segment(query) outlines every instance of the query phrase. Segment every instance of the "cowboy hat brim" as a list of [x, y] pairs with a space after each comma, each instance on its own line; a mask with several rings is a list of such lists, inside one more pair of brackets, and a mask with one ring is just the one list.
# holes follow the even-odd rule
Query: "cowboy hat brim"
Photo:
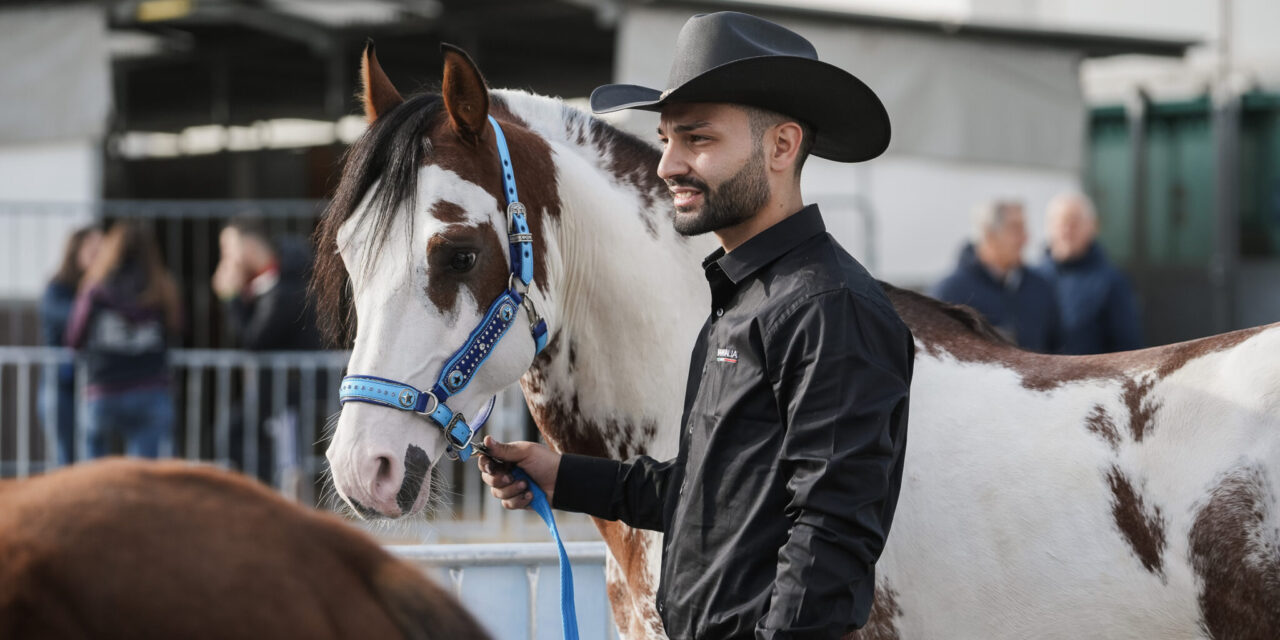
[[796, 118], [811, 126], [816, 134], [812, 154], [839, 162], [866, 161], [879, 155], [887, 148], [890, 138], [890, 122], [885, 108], [873, 91], [853, 75], [831, 64], [799, 56], [762, 56], [732, 61], [709, 70], [666, 92], [638, 85], [616, 84], [598, 87], [590, 96], [591, 109], [597, 114], [626, 109], [661, 111], [667, 104], [694, 102], [726, 102], [760, 107]]

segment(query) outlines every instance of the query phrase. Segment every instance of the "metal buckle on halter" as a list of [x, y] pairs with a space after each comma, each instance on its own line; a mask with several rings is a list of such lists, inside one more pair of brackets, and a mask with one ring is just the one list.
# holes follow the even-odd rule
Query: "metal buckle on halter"
[[420, 411], [414, 411], [422, 415], [431, 416], [439, 406], [439, 402], [435, 395], [430, 391], [421, 391], [420, 394], [427, 396], [430, 402], [429, 406]]
[[450, 457], [455, 460], [459, 459], [462, 452], [472, 445], [472, 441], [476, 433], [468, 427], [468, 436], [466, 440], [459, 442], [453, 435], [453, 428], [460, 422], [465, 422], [464, 415], [460, 412], [455, 412], [447, 425], [444, 426], [444, 432], [446, 440], [449, 444]]
[[509, 290], [514, 291], [520, 294], [523, 299], [528, 290], [528, 285], [524, 284], [518, 277], [516, 273], [510, 273], [508, 285]]
[[538, 322], [542, 320], [541, 316], [537, 312], [529, 296], [525, 295], [522, 299], [521, 305], [526, 311], [529, 318], [531, 328], [532, 327], [536, 326]]

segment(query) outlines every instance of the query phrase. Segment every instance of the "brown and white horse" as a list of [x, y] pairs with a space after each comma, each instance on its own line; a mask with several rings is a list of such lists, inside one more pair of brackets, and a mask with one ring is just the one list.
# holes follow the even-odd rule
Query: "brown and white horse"
[[488, 637], [452, 595], [430, 582], [418, 569], [392, 557], [367, 536], [333, 517], [289, 502], [262, 485], [234, 473], [182, 463], [117, 459], [78, 465], [33, 479], [0, 481], [0, 639], [264, 638], [408, 638], [424, 640], [484, 639]]
[[[1280, 638], [1280, 325], [1166, 347], [1098, 357], [1054, 357], [1025, 353], [1007, 345], [965, 310], [885, 286], [918, 340], [907, 465], [897, 518], [880, 563], [877, 602], [861, 638]], [[669, 193], [655, 174], [658, 150], [558, 101], [514, 91], [490, 91], [466, 55], [446, 50], [442, 92], [402, 99], [367, 50], [362, 68], [369, 130], [351, 149], [337, 196], [318, 233], [317, 287], [322, 311], [357, 320], [349, 372], [386, 377], [426, 389], [507, 281], [506, 228], [497, 155], [487, 114], [502, 122], [534, 236], [536, 268], [531, 297], [552, 328], [549, 348], [537, 357], [522, 316], [454, 407], [473, 415], [489, 397], [519, 378], [541, 433], [559, 450], [620, 458], [643, 452], [661, 458], [674, 455], [688, 354], [710, 302], [698, 262], [715, 247], [711, 238], [681, 238], [672, 231]], [[445, 455], [441, 431], [410, 413], [351, 403], [342, 412], [328, 453], [337, 490], [359, 511], [395, 517], [421, 509], [431, 485], [429, 469]], [[615, 617], [628, 639], [663, 637], [653, 604], [660, 538], [613, 522], [597, 523], [611, 551], [610, 591]]]

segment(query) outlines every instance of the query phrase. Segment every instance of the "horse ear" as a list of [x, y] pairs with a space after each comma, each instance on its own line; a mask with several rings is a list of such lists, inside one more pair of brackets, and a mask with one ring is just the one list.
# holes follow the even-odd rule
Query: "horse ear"
[[384, 72], [377, 60], [373, 40], [368, 40], [363, 51], [361, 69], [362, 93], [365, 115], [368, 123], [372, 123], [380, 116], [385, 114], [393, 108], [405, 101]]
[[455, 131], [465, 138], [476, 140], [486, 127], [489, 107], [489, 99], [487, 85], [477, 66], [466, 52], [455, 46], [441, 43], [441, 48], [444, 58], [444, 66], [442, 92], [445, 105]]

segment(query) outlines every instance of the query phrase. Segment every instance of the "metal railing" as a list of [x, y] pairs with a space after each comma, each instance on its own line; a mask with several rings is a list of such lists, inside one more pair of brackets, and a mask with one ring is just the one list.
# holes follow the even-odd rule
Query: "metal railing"
[[[336, 391], [349, 355], [344, 352], [259, 352], [179, 349], [169, 351], [175, 418], [169, 441], [162, 447], [162, 455], [218, 464], [254, 475], [304, 504], [333, 508], [337, 500], [325, 499], [323, 487], [328, 481], [324, 449], [328, 442], [327, 421], [340, 410]], [[51, 390], [58, 368], [73, 363], [75, 356], [69, 349], [43, 347], [0, 347], [0, 477], [24, 477], [58, 468], [55, 392]], [[446, 505], [429, 519], [393, 525], [369, 524], [370, 532], [384, 539], [419, 542], [453, 541], [545, 540], [546, 532], [534, 513], [507, 511], [489, 495], [473, 465], [443, 461], [436, 479], [442, 479]], [[535, 438], [520, 391], [514, 387], [502, 393], [485, 430], [503, 440]], [[75, 459], [84, 460], [86, 450], [82, 374], [76, 372], [74, 444]], [[599, 539], [587, 517], [561, 513], [561, 532], [568, 539]]]
[[[390, 545], [385, 548], [395, 555], [424, 569], [443, 584], [448, 585], [470, 611], [495, 638], [527, 638], [531, 640], [558, 640], [561, 636], [558, 559], [556, 546], [551, 543], [508, 544]], [[619, 637], [612, 616], [605, 585], [604, 565], [607, 549], [603, 542], [566, 543], [566, 550], [572, 564], [579, 631], [581, 638], [613, 639]]]

